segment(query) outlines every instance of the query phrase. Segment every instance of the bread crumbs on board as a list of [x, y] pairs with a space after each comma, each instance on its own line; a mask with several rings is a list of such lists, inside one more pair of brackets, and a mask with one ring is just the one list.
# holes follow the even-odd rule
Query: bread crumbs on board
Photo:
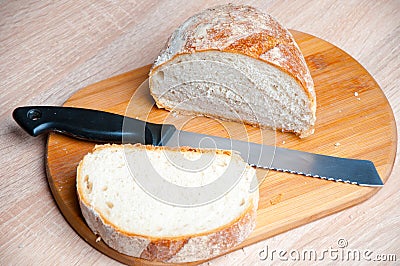
[[282, 198], [282, 194], [280, 192], [279, 194], [274, 196], [270, 199], [270, 203], [271, 205], [275, 205], [281, 202]]

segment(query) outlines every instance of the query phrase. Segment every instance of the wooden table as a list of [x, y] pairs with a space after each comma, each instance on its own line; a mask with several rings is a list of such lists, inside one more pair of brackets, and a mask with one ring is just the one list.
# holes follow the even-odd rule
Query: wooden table
[[[80, 88], [115, 75], [151, 63], [172, 31], [189, 16], [203, 9], [217, 4], [222, 1], [129, 1], [58, 1], [52, 4], [41, 1], [6, 1], [0, 4], [0, 66], [1, 107], [0, 148], [1, 152], [0, 199], [0, 260], [4, 265], [33, 264], [39, 265], [70, 264], [88, 265], [95, 264], [117, 265], [118, 263], [95, 250], [76, 234], [60, 213], [53, 199], [48, 186], [44, 166], [45, 136], [31, 138], [16, 125], [11, 117], [12, 109], [22, 105], [60, 105]], [[331, 42], [351, 55], [369, 71], [384, 91], [393, 109], [398, 125], [400, 120], [400, 15], [400, 1], [299, 1], [246, 1], [251, 5], [271, 14], [287, 27], [308, 33]], [[400, 197], [398, 192], [400, 185], [400, 165], [397, 159], [390, 179], [378, 193], [364, 203], [208, 262], [211, 265], [268, 265], [272, 260], [261, 261], [259, 255], [262, 249], [291, 251], [296, 250], [314, 249], [320, 252], [336, 246], [339, 239], [345, 239], [350, 249], [369, 250], [376, 254], [395, 254], [400, 262]], [[327, 257], [321, 262], [328, 263], [333, 261]], [[274, 262], [281, 262], [276, 256]], [[303, 260], [299, 264], [309, 264]]]

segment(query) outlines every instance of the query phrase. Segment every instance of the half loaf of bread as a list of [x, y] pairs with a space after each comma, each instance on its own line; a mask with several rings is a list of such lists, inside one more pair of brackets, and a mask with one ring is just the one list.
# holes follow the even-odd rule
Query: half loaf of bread
[[316, 116], [316, 99], [313, 82], [304, 58], [291, 33], [273, 18], [251, 7], [228, 4], [211, 8], [191, 17], [175, 30], [156, 60], [149, 74], [150, 91], [158, 107], [184, 114], [201, 115], [293, 132], [303, 137], [312, 134]]
[[[86, 155], [80, 163], [77, 170], [77, 191], [82, 213], [90, 229], [112, 248], [124, 254], [153, 261], [168, 262], [187, 262], [208, 259], [225, 252], [242, 242], [254, 230], [258, 198], [258, 189], [250, 190], [250, 185], [255, 179], [255, 169], [249, 166], [238, 154], [227, 151], [203, 149], [158, 147], [126, 144], [128, 145], [106, 145], [96, 146], [92, 152]], [[237, 178], [237, 182], [220, 197], [198, 206], [178, 206], [161, 200], [144, 189], [138, 180], [138, 175], [146, 179], [154, 178], [155, 172], [167, 181], [182, 187], [201, 187], [215, 181], [226, 171], [228, 166], [238, 175], [230, 178]], [[175, 165], [176, 159], [182, 156], [195, 164], [200, 157], [209, 161], [206, 166], [196, 171], [189, 172]], [[153, 165], [152, 169], [143, 168], [149, 161]]]

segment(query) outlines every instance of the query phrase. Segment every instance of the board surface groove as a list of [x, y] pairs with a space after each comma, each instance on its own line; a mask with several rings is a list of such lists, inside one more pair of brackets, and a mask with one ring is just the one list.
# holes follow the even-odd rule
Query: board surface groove
[[[342, 50], [316, 37], [297, 31], [291, 31], [304, 55], [314, 80], [317, 99], [317, 118], [315, 134], [305, 139], [300, 139], [292, 134], [277, 132], [274, 141], [276, 146], [335, 156], [372, 160], [384, 182], [389, 178], [394, 163], [397, 141], [396, 127], [392, 111], [386, 98], [376, 82], [362, 66]], [[258, 170], [259, 175], [266, 177], [260, 188], [260, 198], [256, 229], [238, 248], [249, 245], [360, 203], [375, 194], [379, 189], [338, 183], [309, 177], [263, 170]], [[95, 144], [52, 133], [48, 136], [46, 164], [48, 181], [53, 195], [63, 215], [76, 232], [95, 248], [107, 255], [126, 264], [139, 264], [150, 265], [150, 262], [121, 254], [106, 246], [102, 241], [96, 242], [96, 237], [87, 226], [80, 211], [75, 190], [76, 167], [85, 154], [91, 151]], [[146, 66], [86, 87], [76, 93], [63, 105], [95, 109], [121, 114], [125, 114], [152, 122], [172, 122], [179, 126], [185, 121], [186, 117], [172, 117], [169, 112], [155, 108], [149, 109], [153, 104], [152, 100], [147, 91], [135, 91], [147, 77], [150, 66]], [[229, 134], [233, 138], [242, 138], [243, 127], [234, 123], [228, 123], [229, 133], [218, 121], [201, 117], [190, 120], [183, 129], [225, 137]], [[253, 142], [259, 141], [260, 133], [258, 129], [251, 127], [245, 127], [249, 138]], [[265, 134], [274, 134], [271, 130]], [[133, 105], [136, 110], [130, 110]]]

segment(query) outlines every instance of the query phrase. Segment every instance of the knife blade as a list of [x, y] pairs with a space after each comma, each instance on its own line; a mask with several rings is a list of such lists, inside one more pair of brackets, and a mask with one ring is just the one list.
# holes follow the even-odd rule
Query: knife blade
[[156, 124], [116, 114], [95, 110], [71, 107], [43, 106], [27, 106], [16, 108], [13, 113], [14, 120], [28, 133], [33, 136], [53, 131], [68, 135], [75, 138], [98, 142], [125, 143], [138, 143], [172, 147], [183, 146], [206, 148], [213, 148], [237, 151], [246, 162], [255, 167], [302, 175], [363, 186], [383, 186], [383, 183], [372, 161], [337, 157], [254, 143], [185, 131], [176, 129], [174, 125], [164, 124]]

